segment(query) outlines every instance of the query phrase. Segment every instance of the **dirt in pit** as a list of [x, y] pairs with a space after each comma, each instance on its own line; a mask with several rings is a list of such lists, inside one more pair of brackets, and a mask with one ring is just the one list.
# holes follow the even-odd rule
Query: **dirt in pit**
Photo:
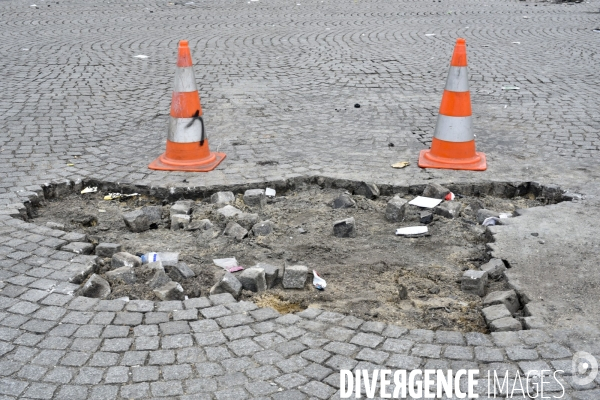
[[[169, 226], [169, 204], [157, 199], [137, 197], [122, 201], [105, 201], [102, 193], [74, 195], [58, 200], [47, 201], [45, 206], [37, 210], [36, 224], [53, 222], [65, 224], [67, 230], [87, 233], [93, 243], [110, 242], [122, 244], [123, 250], [135, 254], [166, 251], [180, 253], [179, 260], [186, 262], [197, 276], [180, 282], [188, 297], [207, 296], [211, 286], [225, 273], [211, 261], [217, 258], [236, 257], [240, 265], [248, 268], [262, 261], [277, 266], [301, 264], [317, 271], [327, 282], [327, 290], [319, 291], [312, 287], [310, 278], [303, 290], [284, 290], [280, 283], [261, 295], [243, 290], [241, 298], [254, 301], [260, 306], [270, 306], [282, 312], [294, 312], [310, 306], [340, 312], [365, 319], [396, 323], [409, 328], [419, 328], [485, 332], [487, 328], [481, 313], [482, 302], [480, 297], [463, 293], [460, 289], [460, 278], [464, 270], [477, 268], [486, 261], [484, 228], [476, 223], [475, 212], [479, 207], [509, 213], [516, 209], [541, 205], [535, 201], [523, 198], [465, 197], [455, 199], [462, 204], [461, 218], [449, 219], [436, 215], [429, 227], [430, 236], [411, 238], [394, 236], [395, 228], [419, 225], [419, 208], [408, 206], [405, 220], [400, 223], [387, 222], [384, 215], [387, 202], [391, 197], [383, 196], [374, 200], [352, 195], [357, 206], [345, 209], [332, 209], [331, 202], [345, 190], [305, 186], [270, 199], [264, 209], [250, 208], [244, 205], [241, 194], [237, 195], [234, 206], [246, 212], [259, 214], [260, 220], [271, 220], [275, 225], [275, 232], [265, 237], [248, 237], [240, 241], [221, 235], [226, 223], [217, 213], [218, 207], [207, 200], [196, 200], [191, 220], [209, 219], [214, 225], [215, 237], [203, 240], [196, 231], [170, 231]], [[123, 221], [121, 214], [148, 205], [162, 205], [164, 222], [155, 229], [140, 233], [130, 233]], [[111, 299], [126, 296], [132, 299], [158, 300], [148, 286], [139, 283], [134, 285], [112, 285]], [[356, 238], [338, 238], [333, 236], [333, 221], [355, 217], [357, 232]], [[505, 289], [505, 281], [490, 282], [488, 291]], [[408, 299], [399, 298], [399, 284], [408, 289]], [[99, 273], [104, 274], [109, 268], [110, 260], [106, 259]]]

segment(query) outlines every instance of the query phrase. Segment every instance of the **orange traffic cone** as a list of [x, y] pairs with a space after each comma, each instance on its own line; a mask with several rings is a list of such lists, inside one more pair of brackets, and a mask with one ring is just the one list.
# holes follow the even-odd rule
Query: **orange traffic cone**
[[474, 137], [471, 122], [471, 106], [468, 79], [466, 48], [465, 39], [459, 38], [456, 43], [450, 66], [449, 72], [439, 111], [438, 118], [430, 150], [421, 150], [418, 164], [420, 168], [431, 168], [481, 171], [487, 169], [485, 153], [476, 152]]
[[207, 172], [213, 170], [227, 156], [223, 153], [210, 152], [203, 121], [200, 100], [196, 84], [188, 41], [182, 40], [179, 44], [176, 76], [171, 106], [166, 151], [149, 165], [150, 169], [158, 170], [177, 171]]

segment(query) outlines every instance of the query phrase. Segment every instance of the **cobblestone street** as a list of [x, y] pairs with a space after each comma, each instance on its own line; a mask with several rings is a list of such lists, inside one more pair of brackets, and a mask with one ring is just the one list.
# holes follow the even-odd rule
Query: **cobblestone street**
[[[339, 399], [340, 369], [480, 369], [478, 392], [487, 399], [487, 371], [562, 370], [563, 399], [600, 400], [600, 376], [584, 386], [573, 379], [571, 360], [575, 352], [588, 352], [600, 361], [600, 279], [597, 266], [600, 238], [595, 231], [600, 212], [600, 31], [600, 0], [565, 3], [503, 0], [415, 1], [334, 0], [54, 1], [0, 0], [0, 8], [0, 224], [0, 399]], [[582, 199], [541, 208], [491, 230], [496, 240], [488, 245], [491, 254], [510, 263], [513, 281], [531, 296], [541, 322], [534, 329], [486, 334], [416, 330], [315, 309], [284, 315], [225, 294], [167, 302], [103, 300], [74, 296], [74, 277], [90, 273], [98, 258], [61, 251], [65, 232], [26, 222], [27, 208], [81, 189], [86, 182], [173, 197], [269, 186], [281, 189], [303, 181], [343, 185], [366, 180], [388, 188], [418, 188], [430, 183], [488, 186], [490, 195], [507, 183], [533, 182], [583, 195]], [[488, 168], [485, 172], [420, 169], [417, 165], [418, 152], [430, 146], [453, 47], [457, 37], [466, 38], [477, 150], [487, 154]], [[203, 174], [148, 170], [147, 165], [164, 151], [179, 39], [189, 40], [211, 150], [228, 154], [217, 170]], [[552, 397], [561, 395], [561, 385], [546, 388]], [[404, 170], [389, 167], [400, 160], [411, 162]]]

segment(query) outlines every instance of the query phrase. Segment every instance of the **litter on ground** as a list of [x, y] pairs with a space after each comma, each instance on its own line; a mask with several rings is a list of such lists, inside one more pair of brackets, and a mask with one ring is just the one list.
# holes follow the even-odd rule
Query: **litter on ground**
[[419, 207], [426, 208], [433, 208], [440, 204], [442, 201], [442, 199], [438, 199], [420, 196], [417, 196], [417, 197], [410, 201], [409, 204], [412, 205]]

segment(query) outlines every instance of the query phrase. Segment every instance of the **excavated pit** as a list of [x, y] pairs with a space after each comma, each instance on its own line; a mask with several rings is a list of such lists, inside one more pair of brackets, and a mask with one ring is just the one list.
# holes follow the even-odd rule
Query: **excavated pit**
[[[460, 281], [464, 270], [475, 269], [487, 261], [485, 228], [476, 222], [475, 211], [481, 208], [510, 213], [518, 209], [543, 205], [549, 201], [528, 193], [510, 198], [502, 198], [481, 194], [457, 197], [455, 201], [462, 204], [460, 217], [449, 219], [436, 214], [428, 226], [430, 235], [413, 238], [394, 236], [396, 228], [419, 225], [419, 207], [407, 206], [406, 216], [403, 222], [389, 222], [384, 216], [387, 203], [393, 196], [381, 196], [372, 200], [360, 195], [352, 195], [355, 207], [332, 209], [332, 201], [346, 191], [341, 188], [325, 188], [315, 184], [303, 184], [281, 191], [262, 208], [245, 206], [242, 193], [237, 194], [232, 205], [245, 212], [258, 214], [260, 221], [271, 220], [276, 228], [269, 236], [249, 236], [241, 240], [222, 235], [227, 222], [216, 210], [224, 205], [210, 204], [210, 198], [185, 197], [194, 200], [191, 221], [209, 219], [214, 226], [215, 237], [210, 238], [200, 235], [198, 230], [170, 230], [169, 210], [174, 201], [143, 195], [108, 201], [103, 199], [107, 192], [68, 195], [58, 199], [50, 199], [41, 207], [33, 209], [34, 222], [41, 225], [62, 223], [65, 230], [87, 234], [87, 240], [95, 246], [99, 243], [121, 243], [123, 251], [138, 255], [153, 252], [178, 252], [180, 261], [185, 262], [197, 276], [179, 281], [188, 298], [208, 295], [210, 288], [224, 275], [224, 270], [214, 265], [212, 259], [235, 257], [241, 266], [250, 267], [263, 262], [279, 267], [286, 265], [306, 265], [310, 271], [315, 270], [328, 282], [325, 291], [316, 290], [308, 278], [304, 289], [283, 289], [280, 279], [272, 289], [259, 293], [244, 290], [239, 298], [256, 302], [260, 306], [270, 306], [282, 312], [295, 312], [311, 306], [339, 312], [365, 319], [395, 323], [411, 328], [488, 332], [482, 313], [482, 297], [462, 292]], [[149, 205], [162, 206], [162, 221], [145, 232], [132, 233], [124, 223], [122, 214]], [[150, 278], [139, 273], [137, 283], [130, 285], [123, 282], [112, 283], [109, 299], [127, 296], [131, 299], [159, 300], [152, 289], [144, 283]], [[356, 238], [341, 238], [333, 236], [333, 222], [350, 217], [356, 220]], [[496, 281], [490, 280], [486, 292], [507, 289], [506, 281], [501, 279]], [[98, 274], [103, 277], [111, 268], [110, 258], [102, 259]], [[407, 289], [407, 299], [400, 296], [401, 284]], [[411, 200], [417, 195], [404, 193], [403, 199]]]

